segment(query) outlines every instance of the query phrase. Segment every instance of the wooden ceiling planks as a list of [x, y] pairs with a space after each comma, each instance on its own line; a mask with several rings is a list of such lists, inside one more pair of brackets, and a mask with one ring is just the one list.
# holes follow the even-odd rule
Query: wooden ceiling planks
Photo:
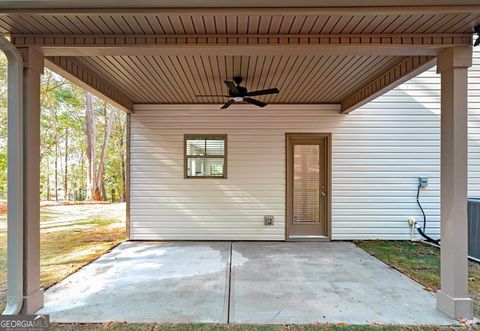
[[[221, 47], [239, 45], [267, 49], [256, 44], [267, 43], [289, 44], [314, 43], [327, 39], [334, 45], [323, 48], [329, 51], [339, 43], [360, 41], [366, 46], [370, 40], [374, 44], [379, 42], [408, 44], [421, 43], [443, 45], [444, 39], [437, 40], [442, 33], [456, 44], [455, 40], [470, 37], [474, 26], [480, 23], [480, 11], [450, 10], [431, 11], [427, 8], [409, 11], [404, 9], [390, 12], [381, 8], [374, 11], [335, 10], [326, 12], [317, 10], [247, 11], [189, 10], [155, 11], [45, 11], [0, 13], [0, 33], [12, 34], [12, 40], [23, 39], [25, 46], [28, 40], [47, 44], [44, 49], [61, 48], [62, 41], [77, 46], [94, 44], [100, 48], [103, 39], [110, 52], [84, 52], [81, 58], [73, 47], [72, 53], [43, 53], [47, 55], [70, 56], [75, 61], [122, 92], [135, 103], [156, 103], [169, 104], [192, 103], [223, 103], [226, 99], [216, 96], [197, 98], [196, 94], [221, 95], [228, 93], [223, 81], [237, 75], [244, 77], [243, 85], [252, 90], [276, 87], [280, 89], [280, 94], [263, 96], [257, 99], [270, 103], [339, 103], [370, 81], [404, 60], [406, 55], [419, 55], [396, 50], [385, 53], [362, 52], [358, 47], [357, 53], [317, 51], [304, 52], [288, 51], [253, 52], [251, 48], [240, 52], [241, 47], [222, 53], [210, 49], [217, 42]], [[201, 55], [194, 51], [182, 52], [190, 42], [205, 46]], [[159, 39], [165, 46], [161, 54], [147, 41]], [[176, 44], [180, 47], [169, 51], [167, 44]], [[134, 49], [131, 43], [139, 43], [144, 48]], [[84, 37], [83, 43], [72, 36]], [[118, 53], [119, 47], [128, 51]], [[379, 35], [389, 36], [382, 39]]]
[[415, 14], [351, 15], [179, 15], [141, 14], [88, 14], [82, 13], [73, 15], [57, 14], [17, 14], [4, 14], [0, 16], [0, 28], [2, 33], [29, 34], [68, 34], [72, 33], [95, 34], [285, 34], [301, 34], [305, 33], [326, 34], [338, 34], [367, 33], [373, 34], [386, 33], [470, 33], [474, 25], [480, 23], [480, 17], [479, 13]]
[[117, 56], [75, 57], [75, 61], [93, 72], [100, 77], [113, 83], [136, 103], [186, 104], [191, 103], [221, 103], [226, 100], [221, 97], [210, 97], [198, 98], [194, 95], [225, 95], [227, 91], [223, 81], [237, 75], [244, 77], [243, 85], [252, 90], [276, 87], [280, 89], [280, 94], [258, 97], [262, 101], [279, 104], [338, 103], [345, 97], [362, 86], [365, 82], [386, 70], [403, 59], [405, 57], [371, 56], [352, 55], [344, 56], [299, 55], [229, 56], [185, 55], [181, 56]]

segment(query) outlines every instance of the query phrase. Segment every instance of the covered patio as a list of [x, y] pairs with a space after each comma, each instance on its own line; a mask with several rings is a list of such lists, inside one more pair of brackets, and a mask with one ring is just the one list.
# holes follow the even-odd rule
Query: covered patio
[[63, 323], [99, 323], [103, 322], [160, 323], [304, 324], [321, 323], [428, 325], [454, 325], [459, 322], [450, 318], [434, 308], [435, 295], [425, 290], [422, 286], [348, 242], [315, 243], [245, 242], [177, 242], [167, 243], [145, 242], [126, 242], [53, 287], [46, 292], [45, 307], [39, 312], [49, 314], [52, 321]]
[[[39, 281], [40, 76], [46, 66], [128, 113], [130, 124], [137, 108], [148, 124], [149, 103], [175, 113], [177, 106], [189, 110], [205, 104], [222, 106], [226, 98], [214, 96], [203, 98], [196, 96], [225, 94], [224, 81], [240, 75], [249, 91], [277, 86], [282, 93], [257, 98], [268, 105], [263, 111], [293, 111], [327, 111], [346, 116], [359, 107], [435, 65], [441, 76], [441, 288], [436, 297], [436, 307], [447, 316], [434, 311], [435, 299], [413, 282], [345, 243], [233, 243], [231, 252], [229, 243], [203, 244], [204, 248], [218, 257], [213, 267], [207, 258], [204, 266], [217, 272], [212, 291], [198, 295], [198, 301], [217, 294], [208, 308], [218, 307], [213, 315], [201, 311], [206, 320], [225, 322], [320, 321], [361, 323], [383, 319], [385, 323], [449, 324], [454, 319], [473, 319], [472, 302], [467, 295], [467, 71], [472, 62], [472, 35], [474, 27], [480, 23], [480, 7], [476, 1], [360, 1], [352, 0], [346, 7], [335, 1], [283, 1], [281, 8], [269, 1], [231, 1], [220, 6], [217, 1], [185, 2], [159, 1], [118, 2], [114, 5], [108, 1], [59, 1], [54, 5], [49, 1], [4, 1], [0, 10], [0, 31], [10, 39], [2, 38], [0, 44], [9, 61], [8, 176], [8, 314], [33, 313], [44, 307], [44, 293]], [[304, 282], [283, 300], [253, 292], [251, 287], [268, 288], [272, 293], [282, 286], [282, 271], [278, 269], [276, 279], [269, 278], [268, 270], [252, 272], [276, 259], [286, 245], [298, 245], [299, 257], [321, 265], [304, 271], [314, 279], [327, 278], [326, 283]], [[131, 217], [131, 213], [153, 208], [127, 202], [128, 235], [131, 240], [156, 240], [160, 230], [146, 221]], [[122, 264], [113, 257], [144, 249], [154, 243], [127, 243], [71, 278], [75, 281], [103, 264]], [[327, 178], [324, 191], [326, 222], [324, 240], [331, 240], [331, 179]], [[247, 230], [254, 240], [290, 240], [279, 227], [273, 235]], [[47, 298], [45, 311], [62, 320], [69, 303], [57, 306]], [[429, 313], [424, 322], [411, 315], [418, 300]], [[340, 280], [338, 271], [356, 259], [355, 274]], [[158, 254], [174, 271], [186, 261], [168, 259], [168, 254]], [[268, 249], [270, 259], [253, 262], [249, 255]], [[398, 278], [394, 286], [375, 278], [372, 269], [389, 278]], [[260, 295], [268, 308], [264, 311], [251, 308]], [[297, 306], [311, 292], [309, 310], [303, 311]], [[183, 277], [177, 278], [185, 287], [175, 298], [188, 291], [190, 284]], [[139, 302], [154, 306], [153, 299], [146, 296], [136, 297]], [[186, 239], [194, 238], [187, 224], [183, 229]], [[189, 114], [193, 129], [203, 114], [195, 117]], [[60, 285], [49, 292], [52, 297], [64, 290]], [[174, 132], [176, 123], [167, 123], [166, 133]], [[403, 321], [394, 316], [400, 308], [404, 310]], [[344, 260], [335, 254], [353, 254], [351, 259]], [[234, 271], [232, 280], [227, 276], [229, 263]], [[141, 123], [132, 128], [138, 134], [144, 128]], [[208, 239], [220, 239], [212, 229]], [[179, 234], [164, 230], [173, 240]], [[93, 307], [101, 305], [92, 293]], [[349, 299], [337, 301], [347, 290]], [[99, 309], [96, 319], [106, 320]], [[306, 265], [287, 266], [294, 271]], [[279, 220], [277, 225], [285, 227], [287, 220]], [[203, 261], [199, 256], [198, 266], [200, 275]], [[377, 306], [359, 307], [377, 301]], [[227, 239], [234, 232], [227, 229]], [[161, 309], [154, 313], [169, 313]], [[226, 287], [230, 293], [225, 300]], [[314, 259], [307, 255], [316, 252]]]

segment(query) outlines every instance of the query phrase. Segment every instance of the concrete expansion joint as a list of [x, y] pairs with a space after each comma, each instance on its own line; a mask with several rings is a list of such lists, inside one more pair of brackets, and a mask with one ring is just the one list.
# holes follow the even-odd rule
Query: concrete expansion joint
[[[49, 314], [52, 322], [63, 323], [99, 323], [108, 322], [149, 323], [193, 323], [243, 324], [308, 324], [317, 322], [334, 323], [363, 324], [374, 321], [381, 324], [414, 325], [459, 325], [458, 321], [449, 318], [435, 308], [435, 297], [419, 284], [395, 270], [348, 242], [299, 242], [294, 244], [282, 242], [172, 242], [166, 243], [131, 241], [122, 244], [46, 291], [45, 307], [37, 313]], [[422, 315], [411, 309], [413, 304], [422, 307]], [[84, 279], [92, 279], [97, 286], [87, 286]], [[154, 298], [156, 304], [144, 298]], [[149, 286], [137, 286], [148, 282]], [[135, 308], [131, 308], [131, 302], [135, 302]]]
[[231, 298], [232, 278], [232, 260], [233, 242], [230, 242], [229, 249], [228, 273], [228, 287], [227, 294], [228, 292], [227, 299], [227, 324], [230, 324], [231, 312]]

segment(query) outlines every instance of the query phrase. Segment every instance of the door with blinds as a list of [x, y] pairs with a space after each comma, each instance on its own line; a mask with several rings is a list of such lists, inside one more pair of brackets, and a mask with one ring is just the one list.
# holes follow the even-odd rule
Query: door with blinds
[[302, 133], [298, 134], [287, 134], [287, 179], [287, 199], [286, 240], [317, 240], [328, 239], [329, 173], [329, 135], [323, 134], [309, 134]]

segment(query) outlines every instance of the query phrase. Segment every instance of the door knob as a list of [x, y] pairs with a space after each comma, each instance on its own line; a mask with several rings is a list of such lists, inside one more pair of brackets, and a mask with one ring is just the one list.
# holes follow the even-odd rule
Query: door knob
[[326, 195], [326, 192], [322, 191], [320, 194], [321, 197], [326, 197], [327, 193]]

